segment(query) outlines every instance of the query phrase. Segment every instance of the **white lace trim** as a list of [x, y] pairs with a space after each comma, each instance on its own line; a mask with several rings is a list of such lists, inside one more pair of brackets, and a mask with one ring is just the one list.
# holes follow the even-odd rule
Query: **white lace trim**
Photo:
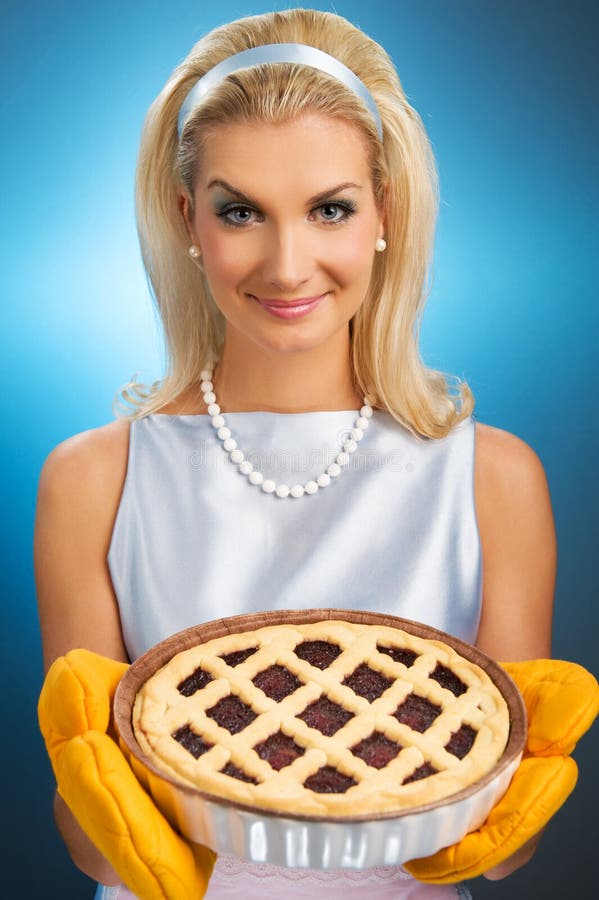
[[412, 880], [411, 876], [402, 868], [398, 866], [390, 866], [380, 867], [363, 870], [347, 870], [325, 871], [296, 868], [286, 868], [265, 864], [251, 863], [241, 858], [221, 855], [217, 861], [214, 874], [227, 878], [249, 878], [278, 880], [318, 884], [333, 883], [338, 887], [343, 881], [357, 885], [384, 884], [388, 885], [400, 881]]

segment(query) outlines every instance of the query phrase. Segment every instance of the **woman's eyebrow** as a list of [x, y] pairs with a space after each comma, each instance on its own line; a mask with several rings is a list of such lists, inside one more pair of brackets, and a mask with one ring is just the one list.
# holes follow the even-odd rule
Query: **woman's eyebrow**
[[351, 188], [360, 190], [363, 186], [352, 182], [344, 182], [320, 193], [308, 199], [308, 205], [317, 204], [331, 198], [342, 191]]
[[[326, 201], [340, 192], [347, 189], [354, 189], [361, 190], [362, 186], [353, 182], [343, 182], [313, 196], [308, 199], [307, 204], [314, 205]], [[259, 202], [247, 194], [234, 187], [227, 182], [221, 179], [214, 179], [208, 184], [207, 188], [221, 187], [240, 200], [249, 204], [259, 206]]]
[[210, 189], [216, 187], [221, 187], [239, 199], [252, 205], [258, 205], [257, 201], [248, 195], [235, 188], [224, 180], [218, 179], [214, 179], [208, 184], [207, 189]]

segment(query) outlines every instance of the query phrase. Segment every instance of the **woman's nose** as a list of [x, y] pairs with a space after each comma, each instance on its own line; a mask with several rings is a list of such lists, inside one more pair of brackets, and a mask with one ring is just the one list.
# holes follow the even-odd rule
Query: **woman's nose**
[[309, 236], [302, 233], [302, 228], [295, 225], [275, 227], [266, 238], [267, 243], [264, 249], [264, 256], [263, 277], [267, 283], [277, 288], [282, 292], [291, 293], [311, 279], [315, 269], [314, 252]]

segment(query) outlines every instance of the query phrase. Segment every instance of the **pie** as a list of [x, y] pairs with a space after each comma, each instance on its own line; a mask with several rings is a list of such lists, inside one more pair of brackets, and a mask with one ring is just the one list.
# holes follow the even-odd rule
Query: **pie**
[[510, 715], [505, 698], [485, 670], [443, 642], [382, 624], [328, 619], [313, 622], [276, 624], [216, 637], [178, 653], [140, 686], [133, 705], [132, 726], [138, 745], [157, 770], [178, 783], [249, 807], [296, 815], [341, 817], [393, 812], [437, 802], [466, 788], [491, 771], [502, 755], [510, 734]]

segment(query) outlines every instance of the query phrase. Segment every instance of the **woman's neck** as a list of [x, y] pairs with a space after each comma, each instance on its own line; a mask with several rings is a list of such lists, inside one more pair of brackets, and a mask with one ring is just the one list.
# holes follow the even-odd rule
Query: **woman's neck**
[[226, 341], [213, 375], [214, 391], [223, 412], [236, 412], [257, 410], [282, 413], [293, 413], [332, 410], [358, 409], [363, 401], [354, 386], [351, 373], [349, 335], [347, 341], [338, 341], [336, 345], [301, 352], [281, 353], [266, 351], [261, 348], [240, 348]]

